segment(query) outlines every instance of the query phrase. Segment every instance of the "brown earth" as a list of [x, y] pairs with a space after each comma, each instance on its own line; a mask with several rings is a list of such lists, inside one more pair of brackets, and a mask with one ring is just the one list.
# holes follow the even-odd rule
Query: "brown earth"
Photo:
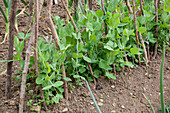
[[[129, 72], [125, 68], [125, 70], [117, 74], [117, 80], [109, 80], [100, 75], [98, 82], [104, 89], [98, 90], [91, 89], [100, 108], [103, 113], [151, 113], [151, 109], [142, 94], [143, 92], [150, 101], [155, 109], [155, 113], [162, 113], [157, 110], [161, 105], [160, 103], [159, 82], [159, 78], [162, 55], [158, 52], [157, 58], [150, 62], [148, 66], [140, 66], [136, 67]], [[69, 100], [62, 99], [60, 103], [53, 106], [49, 106], [49, 111], [40, 111], [43, 113], [97, 113], [94, 103], [87, 88], [86, 84], [80, 86], [76, 86], [76, 88], [72, 88], [75, 90], [69, 92]], [[0, 113], [18, 113], [19, 89], [20, 87], [16, 80], [11, 83], [13, 83], [12, 92], [12, 99], [8, 100], [5, 99], [5, 86], [6, 78], [5, 74], [0, 76]], [[164, 72], [164, 87], [165, 105], [170, 98], [170, 92], [169, 94], [170, 88], [170, 75], [169, 77], [170, 69], [170, 51], [167, 50], [166, 54]], [[65, 10], [60, 2], [58, 6], [53, 6], [53, 16], [57, 15], [61, 17], [61, 18], [65, 18]], [[4, 60], [7, 59], [8, 49], [8, 40], [2, 45], [0, 45], [0, 60]], [[5, 31], [5, 25], [1, 14], [0, 16], [0, 40], [1, 42], [4, 35]], [[19, 24], [19, 30], [22, 31], [22, 29], [26, 24], [27, 16], [21, 15], [18, 20]], [[44, 30], [48, 35], [48, 30], [44, 26], [46, 25], [45, 20], [41, 19], [40, 22], [40, 35], [44, 37]], [[6, 63], [0, 63], [0, 73], [6, 70]], [[30, 113], [30, 107], [26, 106], [26, 113]], [[33, 97], [27, 95], [26, 102]], [[18, 69], [15, 61], [13, 70]], [[92, 89], [94, 83], [89, 83]], [[24, 7], [20, 2], [19, 8]], [[45, 13], [45, 8], [43, 8], [42, 15]], [[3, 4], [2, 0], [0, 0], [1, 7]], [[12, 76], [16, 76], [15, 74]], [[93, 5], [96, 7], [98, 6]]]

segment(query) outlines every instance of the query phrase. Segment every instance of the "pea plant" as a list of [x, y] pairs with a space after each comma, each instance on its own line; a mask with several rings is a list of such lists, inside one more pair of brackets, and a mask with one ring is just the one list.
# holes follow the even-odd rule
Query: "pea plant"
[[[76, 10], [76, 15], [73, 16], [73, 21], [66, 21], [58, 16], [54, 16], [53, 19], [58, 36], [60, 41], [58, 43], [59, 47], [58, 49], [53, 41], [52, 37], [39, 37], [38, 44], [38, 60], [40, 76], [37, 76], [34, 72], [30, 70], [27, 76], [27, 79], [34, 78], [36, 83], [42, 85], [42, 89], [44, 92], [45, 101], [47, 105], [55, 103], [59, 103], [59, 99], [63, 98], [63, 94], [64, 90], [63, 85], [64, 84], [63, 79], [70, 83], [71, 88], [74, 81], [76, 85], [81, 85], [83, 84], [82, 80], [93, 81], [93, 77], [94, 76], [96, 79], [103, 75], [109, 79], [116, 79], [116, 75], [113, 71], [120, 71], [126, 67], [126, 65], [129, 69], [141, 63], [147, 64], [150, 57], [145, 57], [150, 55], [150, 49], [152, 52], [156, 42], [158, 45], [158, 50], [162, 51], [161, 50], [161, 46], [164, 42], [168, 45], [169, 38], [170, 34], [168, 30], [170, 29], [170, 22], [169, 24], [170, 16], [170, 0], [161, 1], [161, 4], [158, 9], [154, 6], [154, 2], [145, 0], [143, 3], [141, 0], [133, 1], [133, 3], [126, 3], [122, 0], [112, 0], [108, 1], [106, 0], [102, 5], [101, 1], [97, 1], [101, 9], [99, 9], [96, 11], [89, 10], [87, 7], [87, 1], [85, 1], [85, 5], [84, 10], [81, 2], [79, 2], [80, 7], [80, 11]], [[14, 42], [16, 49], [17, 54], [14, 55], [14, 59], [19, 61], [20, 67], [22, 71], [24, 67], [24, 61], [21, 57], [21, 53], [24, 47], [24, 40], [29, 38], [31, 34], [18, 33], [18, 37], [15, 36]], [[34, 70], [34, 56], [30, 56], [30, 62], [29, 67]], [[60, 73], [66, 70], [66, 77]], [[128, 6], [133, 4], [133, 10]], [[93, 75], [91, 77], [91, 70], [93, 70]], [[90, 64], [92, 69], [86, 64]], [[62, 65], [64, 65], [65, 69], [62, 68]], [[154, 20], [158, 17], [158, 21]], [[19, 39], [24, 39], [20, 42]], [[21, 74], [23, 72], [18, 72]], [[158, 15], [155, 14], [158, 12]]]

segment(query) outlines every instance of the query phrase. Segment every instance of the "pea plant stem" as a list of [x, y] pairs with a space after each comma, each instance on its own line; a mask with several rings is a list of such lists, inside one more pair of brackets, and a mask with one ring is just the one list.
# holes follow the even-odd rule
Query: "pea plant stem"
[[[49, 25], [52, 32], [52, 35], [55, 41], [57, 47], [59, 50], [59, 45], [58, 44], [60, 40], [59, 38], [56, 30], [53, 22], [51, 16], [52, 2], [52, 0], [48, 0], [47, 4], [48, 12], [47, 10], [46, 20]], [[67, 81], [63, 79], [64, 83], [64, 96], [67, 101], [68, 99], [68, 86]], [[66, 77], [65, 68], [64, 64], [63, 63], [61, 67], [63, 68], [63, 73], [62, 71], [63, 77], [63, 78]]]
[[[35, 62], [36, 74], [39, 78], [40, 77], [39, 73], [39, 69], [38, 66], [39, 68], [38, 63], [38, 54], [37, 51], [38, 53], [37, 49], [38, 37], [38, 25], [39, 27], [38, 20], [39, 20], [38, 17], [38, 11], [39, 13], [38, 4], [39, 4], [38, 0], [35, 0], [35, 41], [34, 48], [35, 48], [34, 52], [35, 56]], [[47, 107], [46, 102], [44, 96], [44, 94], [42, 88], [42, 84], [40, 84], [39, 87], [40, 92], [41, 96], [41, 99], [44, 100], [43, 103], [45, 110], [47, 110]]]
[[[75, 30], [76, 30], [77, 35], [79, 32], [76, 26], [76, 25], [73, 20], [71, 15], [70, 14], [68, 9], [65, 4], [63, 0], [61, 0], [64, 7], [66, 11], [69, 16], [69, 18], [70, 18]], [[91, 66], [90, 63], [87, 62], [89, 68], [94, 82], [95, 88], [96, 86], [96, 80], [94, 76], [93, 75], [93, 71]], [[80, 42], [82, 42], [82, 39], [80, 37]], [[85, 56], [87, 56], [87, 53], [85, 53]], [[85, 44], [86, 44], [86, 43], [85, 42]]]
[[[31, 56], [32, 47], [35, 36], [35, 25], [34, 27], [35, 22], [35, 20], [31, 31], [31, 35], [29, 39], [28, 47], [26, 51], [26, 55], [24, 67], [22, 74], [22, 78], [21, 87], [20, 96], [19, 109], [19, 113], [23, 113], [24, 103], [25, 97], [25, 93], [26, 83], [27, 73], [29, 68], [30, 54]], [[39, 18], [40, 12], [42, 8], [42, 2], [44, 1], [40, 0], [39, 4], [40, 4], [39, 8], [39, 12], [38, 13], [37, 18]]]
[[[136, 33], [137, 47], [139, 50], [139, 42], [138, 35], [138, 31], [136, 23], [136, 19], [135, 6], [135, 0], [133, 0], [133, 7], [134, 21]], [[140, 55], [138, 53], [138, 58], [139, 66], [141, 64], [140, 61]]]
[[[13, 60], [13, 52], [14, 40], [15, 24], [16, 11], [17, 7], [17, 0], [13, 0], [12, 2], [11, 11], [9, 23], [10, 23], [9, 32], [9, 43], [8, 56], [8, 60]], [[6, 90], [5, 94], [8, 100], [9, 99], [11, 98], [11, 81], [12, 71], [12, 67], [13, 61], [11, 61], [7, 63], [7, 75], [6, 86]]]

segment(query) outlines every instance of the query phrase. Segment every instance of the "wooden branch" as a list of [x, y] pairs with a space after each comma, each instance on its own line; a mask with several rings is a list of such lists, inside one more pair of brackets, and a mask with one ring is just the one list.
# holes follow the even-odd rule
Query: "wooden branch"
[[148, 63], [148, 58], [146, 49], [143, 38], [142, 37], [141, 33], [139, 33], [139, 37], [141, 41], [142, 46], [144, 51], [144, 55], [146, 62], [147, 65]]
[[[147, 48], [146, 48], [148, 60], [149, 63], [150, 57], [149, 44], [148, 42], [147, 44]], [[144, 15], [142, 4], [142, 0], [140, 0], [140, 7], [142, 15]], [[147, 40], [145, 41], [148, 41], [148, 37], [144, 38]], [[146, 24], [144, 24], [144, 27], [146, 27]], [[147, 34], [147, 31], [144, 32]]]
[[[79, 32], [76, 26], [76, 25], [73, 20], [72, 17], [69, 12], [68, 9], [65, 4], [63, 0], [61, 0], [64, 7], [66, 11], [69, 16], [69, 18], [70, 18], [75, 30], [76, 30], [77, 35]], [[94, 80], [95, 88], [96, 86], [96, 80], [94, 76], [93, 75], [93, 71], [91, 66], [90, 63], [87, 62], [89, 68], [93, 79]], [[80, 42], [82, 42], [82, 39], [80, 37]], [[86, 56], [87, 56], [86, 52], [85, 55]], [[86, 43], [85, 42], [85, 44], [86, 44]]]
[[[14, 39], [15, 25], [15, 21], [17, 6], [17, 0], [12, 0], [11, 3], [10, 19], [9, 22], [10, 23], [9, 26], [9, 43], [8, 56], [8, 60], [13, 60], [13, 53]], [[11, 98], [11, 81], [12, 71], [12, 67], [13, 61], [11, 61], [7, 63], [7, 73], [6, 88], [5, 94], [8, 100], [9, 99]]]
[[[135, 6], [135, 0], [133, 0], [133, 10], [134, 18], [134, 22], [136, 31], [136, 35], [137, 45], [138, 50], [139, 48], [139, 42], [138, 35], [138, 31], [136, 23], [136, 19]], [[138, 60], [140, 66], [140, 55], [138, 53]]]
[[[33, 23], [33, 28], [31, 32], [31, 37], [30, 35], [28, 47], [26, 51], [26, 55], [24, 69], [22, 73], [22, 80], [21, 87], [20, 98], [19, 109], [19, 113], [23, 113], [24, 100], [25, 96], [25, 92], [26, 82], [27, 74], [29, 67], [30, 56], [31, 54], [33, 44], [35, 32], [35, 27]], [[40, 12], [42, 7], [43, 2], [44, 1], [40, 0], [40, 8], [39, 6]], [[38, 18], [40, 14], [40, 13], [39, 11]]]
[[[155, 28], [155, 37], [157, 40], [154, 47], [154, 52], [153, 59], [155, 59], [157, 54], [158, 38], [158, 25], [156, 25]], [[159, 3], [158, 5], [158, 0], [155, 0], [155, 22], [158, 23], [158, 7]]]
[[[47, 10], [46, 20], [50, 27], [52, 32], [52, 35], [55, 41], [56, 45], [58, 48], [59, 50], [59, 45], [58, 44], [60, 40], [59, 38], [56, 30], [53, 22], [51, 16], [52, 1], [53, 0], [48, 0], [47, 4], [48, 12]], [[67, 101], [68, 99], [68, 86], [67, 81], [63, 79], [64, 83], [64, 96]], [[63, 72], [62, 73], [65, 78], [66, 76], [64, 63], [61, 67], [63, 68]]]
[[[104, 20], [105, 33], [106, 36], [108, 33], [108, 28], [106, 22], [106, 20]], [[103, 0], [101, 0], [102, 10], [104, 15], [105, 15], [105, 11], [104, 4]]]
[[[38, 52], [37, 48], [38, 38], [38, 25], [39, 27], [38, 20], [39, 20], [38, 15], [39, 11], [38, 6], [39, 3], [38, 0], [35, 0], [35, 42], [34, 46], [35, 50], [34, 49], [35, 58], [35, 62], [36, 74], [39, 78], [40, 77], [39, 73], [39, 69], [38, 66], [39, 68], [38, 63], [38, 53], [36, 52]], [[40, 84], [39, 87], [40, 92], [41, 96], [41, 99], [45, 101], [43, 101], [43, 105], [45, 109], [46, 111], [47, 109], [47, 107], [44, 95], [42, 88], [42, 84]]]
[[127, 8], [128, 7], [130, 15], [131, 14], [133, 14], [133, 11], [130, 5], [129, 0], [125, 0], [126, 4]]

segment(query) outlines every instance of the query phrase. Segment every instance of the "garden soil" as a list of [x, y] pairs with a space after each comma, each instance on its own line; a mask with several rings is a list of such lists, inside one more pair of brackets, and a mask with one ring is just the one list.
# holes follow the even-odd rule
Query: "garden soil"
[[[149, 62], [148, 66], [143, 65], [139, 66], [135, 66], [134, 68], [130, 70], [125, 69], [121, 72], [116, 74], [117, 78], [116, 80], [110, 80], [100, 75], [98, 83], [103, 88], [99, 90], [93, 89], [94, 85], [92, 82], [89, 83], [92, 90], [94, 96], [102, 112], [103, 113], [150, 113], [152, 112], [150, 107], [143, 95], [144, 93], [152, 104], [154, 108], [156, 113], [161, 113], [157, 108], [161, 106], [160, 97], [160, 90], [159, 86], [160, 76], [160, 69], [162, 57], [161, 53], [158, 53], [156, 59]], [[41, 110], [41, 113], [98, 113], [94, 103], [92, 99], [85, 83], [81, 86], [77, 86], [74, 88], [70, 88], [69, 96], [69, 100], [62, 99], [59, 104], [51, 105], [47, 111]], [[5, 94], [5, 86], [6, 78], [5, 74], [0, 74], [0, 113], [18, 113], [19, 98], [20, 90], [20, 84], [18, 84], [16, 80], [12, 80], [13, 87], [12, 88], [12, 98], [6, 101]], [[170, 57], [170, 51], [166, 50], [164, 73], [164, 87], [165, 105], [170, 98]], [[60, 1], [59, 4], [53, 7], [52, 13], [55, 17], [57, 15], [65, 19], [65, 11]], [[6, 60], [8, 53], [8, 40], [4, 44], [0, 45], [0, 60]], [[41, 18], [39, 30], [40, 30], [39, 36], [44, 36], [49, 35], [45, 20]], [[5, 30], [5, 26], [4, 21], [2, 15], [0, 15], [0, 41], [2, 41], [4, 36]], [[18, 20], [19, 24], [19, 31], [23, 31], [22, 30], [24, 26], [25, 28], [26, 24], [27, 17], [23, 15], [20, 15]], [[0, 73], [5, 72], [6, 68], [6, 63], [0, 63]], [[31, 108], [25, 105], [25, 113], [35, 113], [29, 109]], [[14, 62], [13, 69], [14, 70], [18, 69], [17, 62]], [[27, 95], [25, 101], [27, 101], [33, 97]], [[41, 16], [45, 15], [45, 8], [44, 6]], [[35, 90], [34, 83], [32, 83], [33, 87], [29, 90]], [[96, 6], [94, 2], [94, 9], [97, 9], [97, 4]], [[0, 0], [0, 5], [3, 6], [2, 0]], [[24, 6], [20, 3], [19, 3], [20, 8]], [[12, 76], [16, 76], [15, 72]], [[38, 107], [34, 109], [38, 109]]]

